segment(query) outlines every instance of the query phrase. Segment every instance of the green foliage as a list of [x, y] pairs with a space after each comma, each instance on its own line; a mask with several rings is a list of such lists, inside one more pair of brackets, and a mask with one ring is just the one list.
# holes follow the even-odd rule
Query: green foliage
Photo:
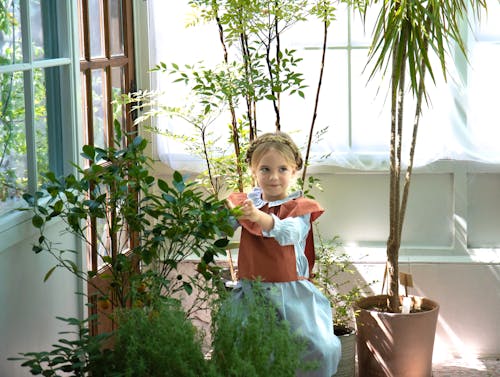
[[313, 281], [315, 284], [330, 302], [333, 310], [334, 330], [336, 335], [348, 334], [354, 330], [355, 313], [352, 305], [365, 294], [370, 285], [375, 282], [368, 283], [354, 277], [355, 270], [349, 257], [345, 252], [341, 251], [341, 243], [339, 238], [335, 237], [331, 240], [325, 241], [321, 237], [317, 237], [317, 241], [315, 249], [316, 253], [316, 261]]
[[[43, 190], [23, 196], [33, 213], [32, 224], [41, 231], [38, 241], [32, 248], [36, 253], [47, 251], [55, 257], [57, 263], [47, 274], [47, 279], [54, 269], [61, 266], [91, 284], [96, 271], [80, 271], [67, 255], [78, 250], [60, 249], [57, 243], [46, 237], [46, 226], [57, 219], [66, 224], [66, 230], [90, 246], [89, 228], [98, 222], [104, 223], [107, 232], [97, 234], [97, 249], [104, 265], [110, 267], [104, 278], [109, 280], [111, 291], [104, 291], [96, 286], [101, 297], [112, 301], [115, 306], [124, 307], [128, 301], [138, 299], [145, 303], [151, 301], [146, 297], [137, 297], [137, 290], [129, 288], [148, 284], [148, 292], [161, 292], [168, 296], [180, 288], [191, 293], [193, 280], [174, 273], [179, 263], [192, 254], [200, 258], [198, 270], [205, 279], [210, 280], [214, 275], [214, 257], [223, 251], [233, 230], [229, 222], [231, 211], [213, 196], [209, 196], [193, 182], [186, 182], [179, 172], [174, 172], [171, 184], [152, 176], [149, 172], [150, 159], [143, 154], [148, 144], [145, 139], [135, 136], [125, 148], [102, 148], [86, 145], [82, 148], [82, 157], [88, 161], [85, 167], [75, 166], [79, 175], [70, 174], [59, 178], [51, 171], [43, 174], [46, 180]], [[142, 265], [148, 272], [148, 276], [136, 272], [136, 265]], [[121, 139], [120, 126], [116, 123], [117, 145]], [[131, 252], [131, 258], [125, 256], [124, 252]]]
[[248, 291], [241, 300], [236, 300], [230, 296], [223, 301], [214, 313], [213, 328], [214, 335], [212, 361], [224, 377], [294, 377], [298, 369], [305, 370], [314, 369], [315, 363], [301, 363], [301, 356], [307, 348], [306, 343], [297, 335], [291, 332], [288, 323], [280, 318], [274, 305], [267, 299], [262, 287], [257, 282], [253, 289]]
[[29, 368], [32, 375], [41, 375], [45, 377], [65, 376], [84, 377], [90, 375], [97, 377], [102, 376], [108, 376], [107, 372], [111, 354], [109, 349], [103, 348], [103, 344], [109, 339], [110, 334], [104, 334], [93, 336], [89, 335], [88, 323], [92, 318], [85, 320], [80, 320], [73, 318], [64, 318], [58, 317], [59, 320], [64, 321], [69, 327], [76, 327], [76, 330], [60, 332], [64, 337], [58, 340], [58, 343], [54, 344], [52, 350], [39, 352], [28, 352], [19, 354], [23, 357], [13, 357], [8, 359], [14, 361], [23, 361], [22, 366]]
[[[217, 26], [221, 48], [220, 61], [212, 67], [207, 67], [202, 63], [181, 66], [174, 62], [160, 62], [151, 70], [172, 76], [173, 85], [179, 84], [186, 88], [190, 96], [180, 105], [165, 104], [161, 93], [146, 92], [134, 93], [123, 100], [133, 104], [134, 108], [143, 110], [137, 124], [160, 114], [182, 119], [194, 127], [196, 135], [188, 140], [184, 132], [178, 133], [152, 126], [150, 130], [186, 142], [188, 152], [200, 158], [206, 168], [199, 180], [216, 195], [226, 190], [243, 191], [253, 184], [246, 176], [247, 165], [244, 157], [248, 145], [260, 131], [257, 119], [269, 125], [274, 124], [276, 130], [281, 130], [281, 100], [287, 96], [299, 96], [304, 98], [305, 78], [300, 70], [301, 58], [296, 50], [288, 48], [280, 42], [284, 33], [298, 23], [317, 18], [326, 25], [324, 38], [326, 42], [326, 29], [335, 18], [336, 2], [325, 0], [233, 1], [191, 0], [194, 15], [188, 26], [192, 26], [202, 23], [211, 23]], [[221, 115], [226, 115], [230, 121], [228, 131], [215, 130], [216, 122]], [[259, 108], [265, 103], [275, 111], [272, 119], [261, 117]], [[306, 149], [306, 167], [314, 133], [314, 120], [310, 130], [310, 137]], [[317, 96], [314, 100], [317, 106], [320, 89], [318, 84]], [[305, 169], [302, 182], [306, 182]], [[324, 60], [320, 65], [323, 72]], [[220, 143], [221, 137], [227, 144]]]
[[176, 301], [169, 301], [150, 310], [136, 308], [122, 310], [116, 313], [117, 317], [118, 328], [114, 335], [114, 349], [113, 356], [110, 362], [107, 376], [140, 377], [195, 377], [216, 376], [215, 372], [204, 358], [201, 346], [201, 339], [198, 331], [186, 317], [184, 312]]
[[[446, 58], [455, 46], [466, 56], [466, 47], [462, 37], [463, 33], [461, 23], [469, 16], [476, 17], [486, 5], [485, 0], [468, 0], [390, 1], [371, 0], [370, 4], [379, 6], [379, 13], [376, 21], [369, 53], [369, 62], [373, 64], [371, 80], [375, 72], [390, 73], [390, 83], [391, 115], [390, 120], [390, 166], [389, 205], [389, 234], [387, 244], [387, 268], [386, 272], [391, 312], [399, 312], [399, 254], [412, 174], [414, 157], [423, 102], [429, 100], [426, 84], [426, 73], [435, 81], [432, 53], [437, 57], [442, 74], [446, 81]], [[410, 126], [411, 139], [406, 164], [402, 158], [403, 142], [403, 131]], [[408, 92], [415, 100], [414, 110], [405, 109], [405, 96]], [[404, 122], [404, 114], [414, 113], [410, 122]], [[404, 83], [408, 77], [410, 83]]]
[[[122, 135], [118, 121], [115, 126], [115, 146], [104, 148], [84, 145], [81, 155], [86, 162], [83, 166], [75, 165], [77, 173], [59, 177], [50, 171], [43, 173], [46, 180], [42, 190], [23, 196], [33, 214], [32, 225], [41, 232], [33, 249], [34, 253], [49, 252], [57, 261], [44, 276], [46, 281], [57, 268], [64, 268], [97, 289], [97, 302], [115, 308], [111, 317], [118, 325], [118, 330], [112, 334], [95, 337], [90, 336], [85, 321], [67, 320], [68, 324], [78, 326], [78, 333], [69, 332], [51, 351], [22, 353], [25, 366], [34, 372], [48, 376], [59, 376], [58, 372], [66, 372], [76, 376], [141, 376], [212, 376], [209, 366], [204, 366], [200, 338], [187, 318], [188, 312], [172, 302], [172, 297], [180, 290], [191, 294], [195, 288], [202, 291], [200, 296], [216, 294], [220, 288], [220, 268], [215, 265], [215, 256], [223, 252], [233, 231], [229, 218], [233, 212], [213, 196], [209, 195], [196, 183], [185, 181], [180, 173], [174, 172], [171, 184], [149, 174], [150, 160], [144, 153], [147, 147], [147, 141], [139, 136], [125, 135], [130, 141], [127, 147], [121, 147]], [[81, 270], [69, 256], [79, 250], [61, 249], [58, 242], [47, 238], [46, 229], [54, 220], [66, 225], [66, 230], [90, 247], [93, 241], [89, 237], [89, 228], [99, 221], [104, 223], [107, 232], [97, 234], [97, 249], [105, 271], [98, 276], [106, 281], [105, 287], [95, 283], [96, 271]], [[195, 275], [185, 276], [177, 271], [178, 264], [191, 255], [199, 257]], [[110, 335], [114, 349], [107, 348], [107, 340]], [[99, 369], [102, 363], [106, 363], [106, 373]]]

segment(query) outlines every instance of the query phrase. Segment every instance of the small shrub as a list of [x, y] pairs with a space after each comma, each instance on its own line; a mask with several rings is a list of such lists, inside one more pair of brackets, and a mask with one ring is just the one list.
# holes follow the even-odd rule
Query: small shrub
[[196, 328], [186, 317], [178, 302], [172, 301], [161, 303], [157, 308], [150, 310], [139, 308], [124, 309], [117, 314], [118, 328], [115, 333], [115, 340], [112, 365], [109, 366], [113, 371], [112, 376], [133, 377], [201, 377], [216, 376], [204, 357], [202, 350], [202, 339]]
[[[253, 290], [245, 293], [244, 297], [240, 300], [235, 300], [233, 296], [226, 298], [215, 312], [213, 324], [213, 347], [212, 362], [224, 377], [294, 377], [298, 369], [304, 369], [304, 364], [301, 360], [301, 356], [307, 348], [306, 342], [292, 332], [287, 321], [281, 319], [274, 305], [266, 297], [260, 284], [255, 284]], [[307, 365], [310, 370], [314, 365]]]

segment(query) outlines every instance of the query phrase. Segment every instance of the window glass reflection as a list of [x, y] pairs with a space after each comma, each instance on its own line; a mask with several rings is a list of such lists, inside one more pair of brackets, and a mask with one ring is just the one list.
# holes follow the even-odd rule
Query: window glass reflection
[[104, 57], [104, 44], [103, 40], [104, 30], [104, 21], [102, 0], [89, 0], [88, 3], [89, 27], [90, 47], [91, 57]]
[[25, 131], [24, 127], [25, 123], [24, 85], [22, 72], [10, 73], [0, 74], [0, 213], [11, 207], [19, 201], [22, 194], [27, 188], [27, 151], [26, 142], [24, 137]]
[[110, 48], [110, 52], [111, 56], [123, 55], [124, 53], [123, 21], [122, 6], [122, 0], [109, 0], [110, 29], [109, 38]]
[[0, 65], [6, 65], [19, 63], [23, 62], [22, 44], [20, 11], [19, 4], [19, 0], [1, 0], [2, 5], [0, 5], [0, 26]]
[[105, 76], [104, 70], [101, 69], [92, 71], [92, 97], [93, 119], [93, 129], [94, 145], [100, 147], [108, 147], [108, 136], [106, 124], [107, 124], [107, 112], [106, 108], [107, 98], [104, 90]]
[[[44, 16], [41, 7], [40, 0], [31, 0], [29, 4], [30, 6], [30, 17], [31, 39], [33, 60], [41, 60], [45, 58], [44, 42], [43, 21], [43, 16], [47, 17], [48, 15], [46, 11]], [[56, 44], [55, 38], [53, 41], [47, 41], [51, 44]], [[49, 22], [46, 22], [46, 25], [49, 26]], [[45, 20], [49, 21], [48, 19]]]

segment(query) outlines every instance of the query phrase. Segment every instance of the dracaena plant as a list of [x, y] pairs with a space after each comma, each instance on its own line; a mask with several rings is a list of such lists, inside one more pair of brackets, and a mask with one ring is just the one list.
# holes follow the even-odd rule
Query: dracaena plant
[[[469, 0], [389, 1], [371, 0], [369, 8], [378, 7], [379, 13], [374, 31], [372, 44], [369, 54], [369, 62], [373, 64], [373, 73], [380, 71], [389, 75], [390, 79], [391, 117], [390, 124], [390, 183], [389, 234], [387, 245], [388, 309], [393, 312], [399, 312], [399, 269], [398, 262], [410, 185], [419, 124], [421, 118], [423, 102], [429, 99], [426, 76], [434, 80], [436, 74], [441, 72], [446, 80], [446, 58], [450, 48], [456, 46], [466, 56], [466, 49], [462, 36], [461, 23], [471, 15], [477, 16], [486, 4], [485, 0]], [[403, 130], [412, 133], [406, 165], [403, 155]], [[407, 94], [414, 99], [413, 117], [407, 125], [403, 115], [408, 112]], [[433, 64], [432, 53], [438, 58], [437, 70]]]

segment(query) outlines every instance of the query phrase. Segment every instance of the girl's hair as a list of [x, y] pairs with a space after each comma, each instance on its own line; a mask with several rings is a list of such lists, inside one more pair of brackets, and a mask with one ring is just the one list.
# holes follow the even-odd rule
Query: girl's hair
[[250, 145], [247, 151], [246, 158], [247, 163], [251, 166], [259, 161], [264, 153], [270, 149], [274, 149], [280, 152], [290, 164], [295, 166], [298, 171], [303, 167], [303, 161], [300, 150], [289, 135], [280, 131], [272, 133], [267, 133], [263, 134], [254, 140]]

